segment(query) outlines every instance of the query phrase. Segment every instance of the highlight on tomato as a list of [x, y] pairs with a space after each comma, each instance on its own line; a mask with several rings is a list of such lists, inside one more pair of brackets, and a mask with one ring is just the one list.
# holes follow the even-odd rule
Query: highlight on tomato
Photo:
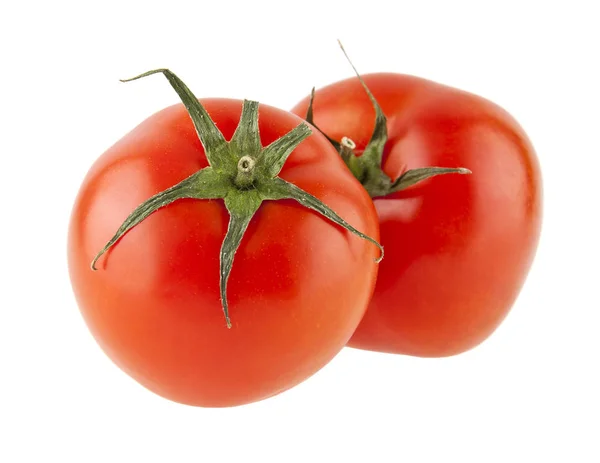
[[183, 102], [154, 114], [122, 138], [96, 161], [84, 179], [73, 208], [68, 235], [68, 262], [73, 289], [83, 317], [101, 348], [119, 367], [145, 387], [170, 400], [192, 405], [218, 407], [239, 405], [271, 397], [298, 384], [323, 367], [344, 347], [362, 318], [374, 288], [381, 250], [376, 212], [369, 195], [348, 170], [326, 138], [291, 113], [251, 101], [220, 99], [198, 99], [173, 72], [162, 68], [135, 78], [162, 72]]
[[532, 144], [521, 126], [502, 108], [479, 96], [414, 76], [390, 73], [375, 73], [361, 76], [334, 83], [314, 92], [291, 110], [305, 118], [327, 136], [351, 171], [373, 198], [380, 224], [380, 240], [386, 251], [386, 257], [381, 265], [374, 294], [364, 318], [349, 343], [350, 347], [427, 357], [451, 356], [473, 348], [491, 335], [507, 315], [522, 288], [535, 254], [540, 233], [542, 212], [542, 180], [538, 160]]

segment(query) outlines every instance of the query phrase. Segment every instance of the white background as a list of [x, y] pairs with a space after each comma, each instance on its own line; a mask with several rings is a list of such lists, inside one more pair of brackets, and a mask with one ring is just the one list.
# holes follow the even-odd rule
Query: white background
[[[340, 462], [467, 462], [600, 461], [599, 342], [598, 202], [600, 73], [597, 66], [600, 37], [593, 1], [545, 2], [389, 2], [265, 1], [157, 2], [77, 2], [2, 2], [0, 9], [0, 188], [2, 197], [0, 270], [0, 462]], [[361, 72], [389, 71], [411, 73], [479, 93], [505, 107], [520, 121], [537, 147], [545, 182], [545, 214], [542, 238], [534, 267], [515, 307], [501, 328], [483, 345], [463, 355], [443, 360], [425, 360], [346, 349], [318, 374], [296, 388], [268, 401], [231, 409], [201, 409], [171, 403], [145, 390], [114, 366], [95, 344], [80, 316], [70, 289], [66, 265], [66, 231], [71, 206], [83, 176], [95, 158], [142, 119], [178, 99], [165, 80], [157, 77], [123, 85], [117, 80], [157, 67], [171, 67], [200, 97], [217, 96], [254, 99], [287, 109], [316, 87], [353, 75], [335, 41], [340, 38]]]

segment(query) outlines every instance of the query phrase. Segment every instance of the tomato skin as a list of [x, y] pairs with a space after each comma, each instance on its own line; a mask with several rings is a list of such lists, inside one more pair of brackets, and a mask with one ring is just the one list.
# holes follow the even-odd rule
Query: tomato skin
[[[68, 258], [71, 279], [78, 305], [88, 326], [100, 346], [116, 364], [144, 386], [162, 396], [181, 403], [202, 406], [234, 406], [267, 398], [298, 384], [329, 362], [347, 343], [363, 315], [375, 285], [378, 249], [291, 200], [264, 202], [252, 220], [237, 252], [227, 289], [233, 327], [227, 330], [219, 295], [219, 251], [227, 229], [228, 215], [222, 200], [181, 200], [162, 208], [127, 233], [98, 263], [98, 271], [92, 271], [89, 263], [132, 210], [149, 197], [173, 185], [207, 165], [203, 149], [183, 104], [168, 107], [147, 119], [102, 155], [88, 172], [75, 201], [69, 229]], [[379, 237], [376, 211], [367, 193], [348, 171], [324, 136], [314, 132], [291, 155], [279, 175], [319, 198], [349, 222], [375, 239]], [[261, 104], [259, 123], [264, 147], [299, 124], [302, 120], [287, 112]], [[242, 101], [207, 98], [201, 101], [226, 138], [230, 139], [239, 121]]]
[[[373, 298], [365, 316], [349, 343], [350, 347], [427, 357], [450, 356], [471, 349], [487, 338], [505, 318], [523, 285], [534, 256], [540, 233], [542, 210], [542, 181], [537, 157], [525, 132], [507, 112], [489, 101], [475, 95], [412, 76], [383, 73], [362, 76], [388, 118], [388, 141], [385, 148], [382, 168], [393, 180], [408, 169], [432, 166], [469, 168], [473, 175], [446, 175], [432, 178], [400, 192], [374, 200], [379, 217], [381, 242], [385, 249]], [[368, 144], [374, 125], [374, 109], [357, 78], [335, 83], [316, 92], [313, 109], [315, 124], [332, 138], [350, 137], [361, 150]], [[306, 98], [291, 111], [304, 117], [308, 105]]]

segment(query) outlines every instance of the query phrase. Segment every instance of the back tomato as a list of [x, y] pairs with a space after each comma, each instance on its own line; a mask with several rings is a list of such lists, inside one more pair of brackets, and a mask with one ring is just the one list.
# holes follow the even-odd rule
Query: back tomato
[[[468, 168], [472, 175], [447, 175], [430, 178], [405, 190], [374, 199], [380, 222], [380, 237], [387, 254], [382, 262], [373, 299], [362, 322], [349, 343], [352, 347], [427, 357], [448, 356], [468, 350], [485, 340], [505, 318], [521, 289], [533, 259], [539, 238], [542, 208], [542, 182], [537, 157], [527, 135], [513, 118], [500, 107], [478, 96], [426, 80], [401, 74], [382, 73], [362, 76], [387, 118], [388, 141], [383, 152], [382, 170], [393, 180], [408, 170], [431, 166]], [[375, 115], [373, 105], [356, 77], [327, 86], [316, 92], [313, 105], [315, 125], [335, 141], [347, 136], [356, 143], [358, 152], [366, 147], [373, 131]], [[307, 97], [291, 111], [305, 117], [309, 102]]]
[[[90, 269], [90, 262], [136, 206], [208, 165], [205, 153], [183, 104], [161, 110], [134, 129], [99, 158], [86, 176], [73, 208], [68, 241], [69, 270], [76, 298], [89, 329], [108, 356], [129, 375], [157, 394], [181, 403], [203, 406], [232, 406], [260, 400], [284, 391], [306, 379], [330, 361], [348, 341], [363, 315], [376, 282], [378, 248], [291, 200], [265, 201], [252, 219], [238, 249], [227, 287], [232, 328], [226, 328], [219, 290], [219, 252], [227, 230], [229, 217], [222, 200], [182, 199], [158, 210], [122, 237], [114, 247], [98, 261], [96, 273]], [[279, 176], [311, 193], [364, 233], [378, 239], [377, 215], [369, 196], [349, 172], [327, 140], [320, 133], [313, 133], [292, 152]], [[259, 123], [261, 142], [265, 146], [297, 126], [302, 120], [287, 112], [261, 104]], [[201, 101], [227, 140], [231, 138], [240, 120], [242, 101], [209, 99]]]

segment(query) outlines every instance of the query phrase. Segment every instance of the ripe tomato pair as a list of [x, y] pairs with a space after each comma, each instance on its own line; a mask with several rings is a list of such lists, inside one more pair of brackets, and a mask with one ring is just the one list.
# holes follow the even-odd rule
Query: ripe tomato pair
[[[381, 109], [356, 78], [317, 91], [310, 112], [305, 99], [291, 113], [253, 102], [217, 99], [200, 100], [169, 70], [157, 70], [164, 74], [183, 102], [152, 115], [101, 156], [87, 174], [74, 205], [69, 232], [69, 268], [76, 299], [94, 338], [117, 365], [150, 390], [175, 401], [199, 406], [231, 406], [264, 399], [296, 385], [324, 366], [347, 344], [368, 349], [422, 355], [448, 355], [468, 349], [486, 337], [506, 314], [522, 283], [533, 254], [539, 230], [539, 169], [526, 135], [507, 114], [483, 99], [419, 79], [396, 75], [374, 75], [364, 77]], [[387, 252], [377, 277], [380, 236]], [[301, 121], [307, 113], [318, 130]], [[437, 176], [443, 173], [466, 173], [465, 166], [474, 174]]]

